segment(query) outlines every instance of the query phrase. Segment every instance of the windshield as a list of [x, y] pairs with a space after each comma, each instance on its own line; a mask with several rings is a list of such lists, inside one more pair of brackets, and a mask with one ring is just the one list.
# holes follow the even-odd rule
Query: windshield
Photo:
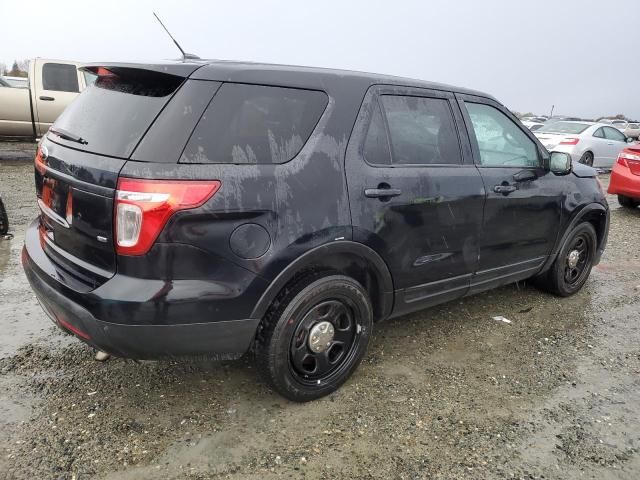
[[565, 122], [561, 121], [545, 125], [545, 126], [536, 131], [541, 133], [546, 132], [550, 133], [573, 134], [577, 134], [581, 133], [587, 129], [591, 125], [585, 123]]

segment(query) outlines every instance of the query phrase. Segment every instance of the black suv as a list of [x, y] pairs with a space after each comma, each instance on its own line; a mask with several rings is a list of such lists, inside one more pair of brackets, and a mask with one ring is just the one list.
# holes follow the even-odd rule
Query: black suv
[[23, 267], [43, 307], [56, 324], [94, 347], [118, 356], [140, 359], [186, 356], [237, 358], [252, 349], [260, 372], [275, 390], [294, 401], [312, 400], [335, 390], [354, 370], [364, 355], [375, 322], [531, 277], [545, 289], [565, 297], [579, 291], [604, 250], [608, 229], [609, 209], [593, 168], [572, 163], [565, 153], [549, 153], [505, 107], [486, 94], [433, 83], [365, 73], [251, 63], [194, 61], [159, 65], [105, 64], [85, 67], [98, 78], [59, 118], [40, 144], [35, 161], [35, 180], [41, 215], [28, 227], [23, 254]]

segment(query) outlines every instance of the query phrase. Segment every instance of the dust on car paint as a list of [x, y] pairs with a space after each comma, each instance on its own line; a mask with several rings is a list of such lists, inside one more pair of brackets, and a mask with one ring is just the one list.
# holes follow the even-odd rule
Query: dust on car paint
[[[93, 361], [93, 351], [55, 329], [35, 301], [20, 267], [20, 252], [25, 226], [36, 214], [31, 163], [0, 161], [0, 193], [7, 206], [15, 238], [0, 243], [0, 312], [3, 328], [0, 337], [0, 470], [9, 478], [274, 478], [523, 478], [637, 478], [640, 468], [640, 391], [637, 387], [640, 358], [638, 319], [640, 292], [640, 210], [620, 209], [613, 197], [609, 245], [601, 264], [595, 268], [584, 290], [573, 297], [561, 300], [524, 285], [513, 285], [374, 326], [374, 339], [362, 366], [342, 388], [329, 397], [307, 404], [292, 404], [258, 383], [251, 362], [134, 362], [113, 358], [104, 364]], [[512, 320], [510, 325], [491, 320], [498, 314]]]

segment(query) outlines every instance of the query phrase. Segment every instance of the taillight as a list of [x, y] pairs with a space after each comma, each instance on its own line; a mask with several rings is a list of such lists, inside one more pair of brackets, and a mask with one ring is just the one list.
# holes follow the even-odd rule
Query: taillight
[[42, 175], [45, 175], [46, 171], [46, 161], [47, 159], [46, 150], [43, 146], [38, 146], [35, 157], [34, 162], [36, 170]]
[[578, 144], [579, 140], [579, 138], [565, 138], [561, 141], [560, 141], [559, 145], [574, 145]]
[[640, 154], [633, 153], [627, 150], [623, 150], [618, 156], [617, 161], [617, 163], [625, 167], [629, 168], [630, 166], [627, 161], [640, 161]]
[[218, 191], [221, 185], [221, 181], [178, 181], [119, 178], [116, 195], [115, 218], [116, 252], [121, 255], [143, 255], [147, 253], [171, 216], [176, 212], [182, 210], [196, 208], [202, 205]]

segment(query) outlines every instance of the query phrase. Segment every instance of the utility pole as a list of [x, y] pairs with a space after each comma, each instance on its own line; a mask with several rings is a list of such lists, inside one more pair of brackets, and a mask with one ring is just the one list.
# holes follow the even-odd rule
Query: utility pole
[[552, 105], [550, 116], [550, 119], [553, 115], [553, 111], [554, 112], [555, 105]]

